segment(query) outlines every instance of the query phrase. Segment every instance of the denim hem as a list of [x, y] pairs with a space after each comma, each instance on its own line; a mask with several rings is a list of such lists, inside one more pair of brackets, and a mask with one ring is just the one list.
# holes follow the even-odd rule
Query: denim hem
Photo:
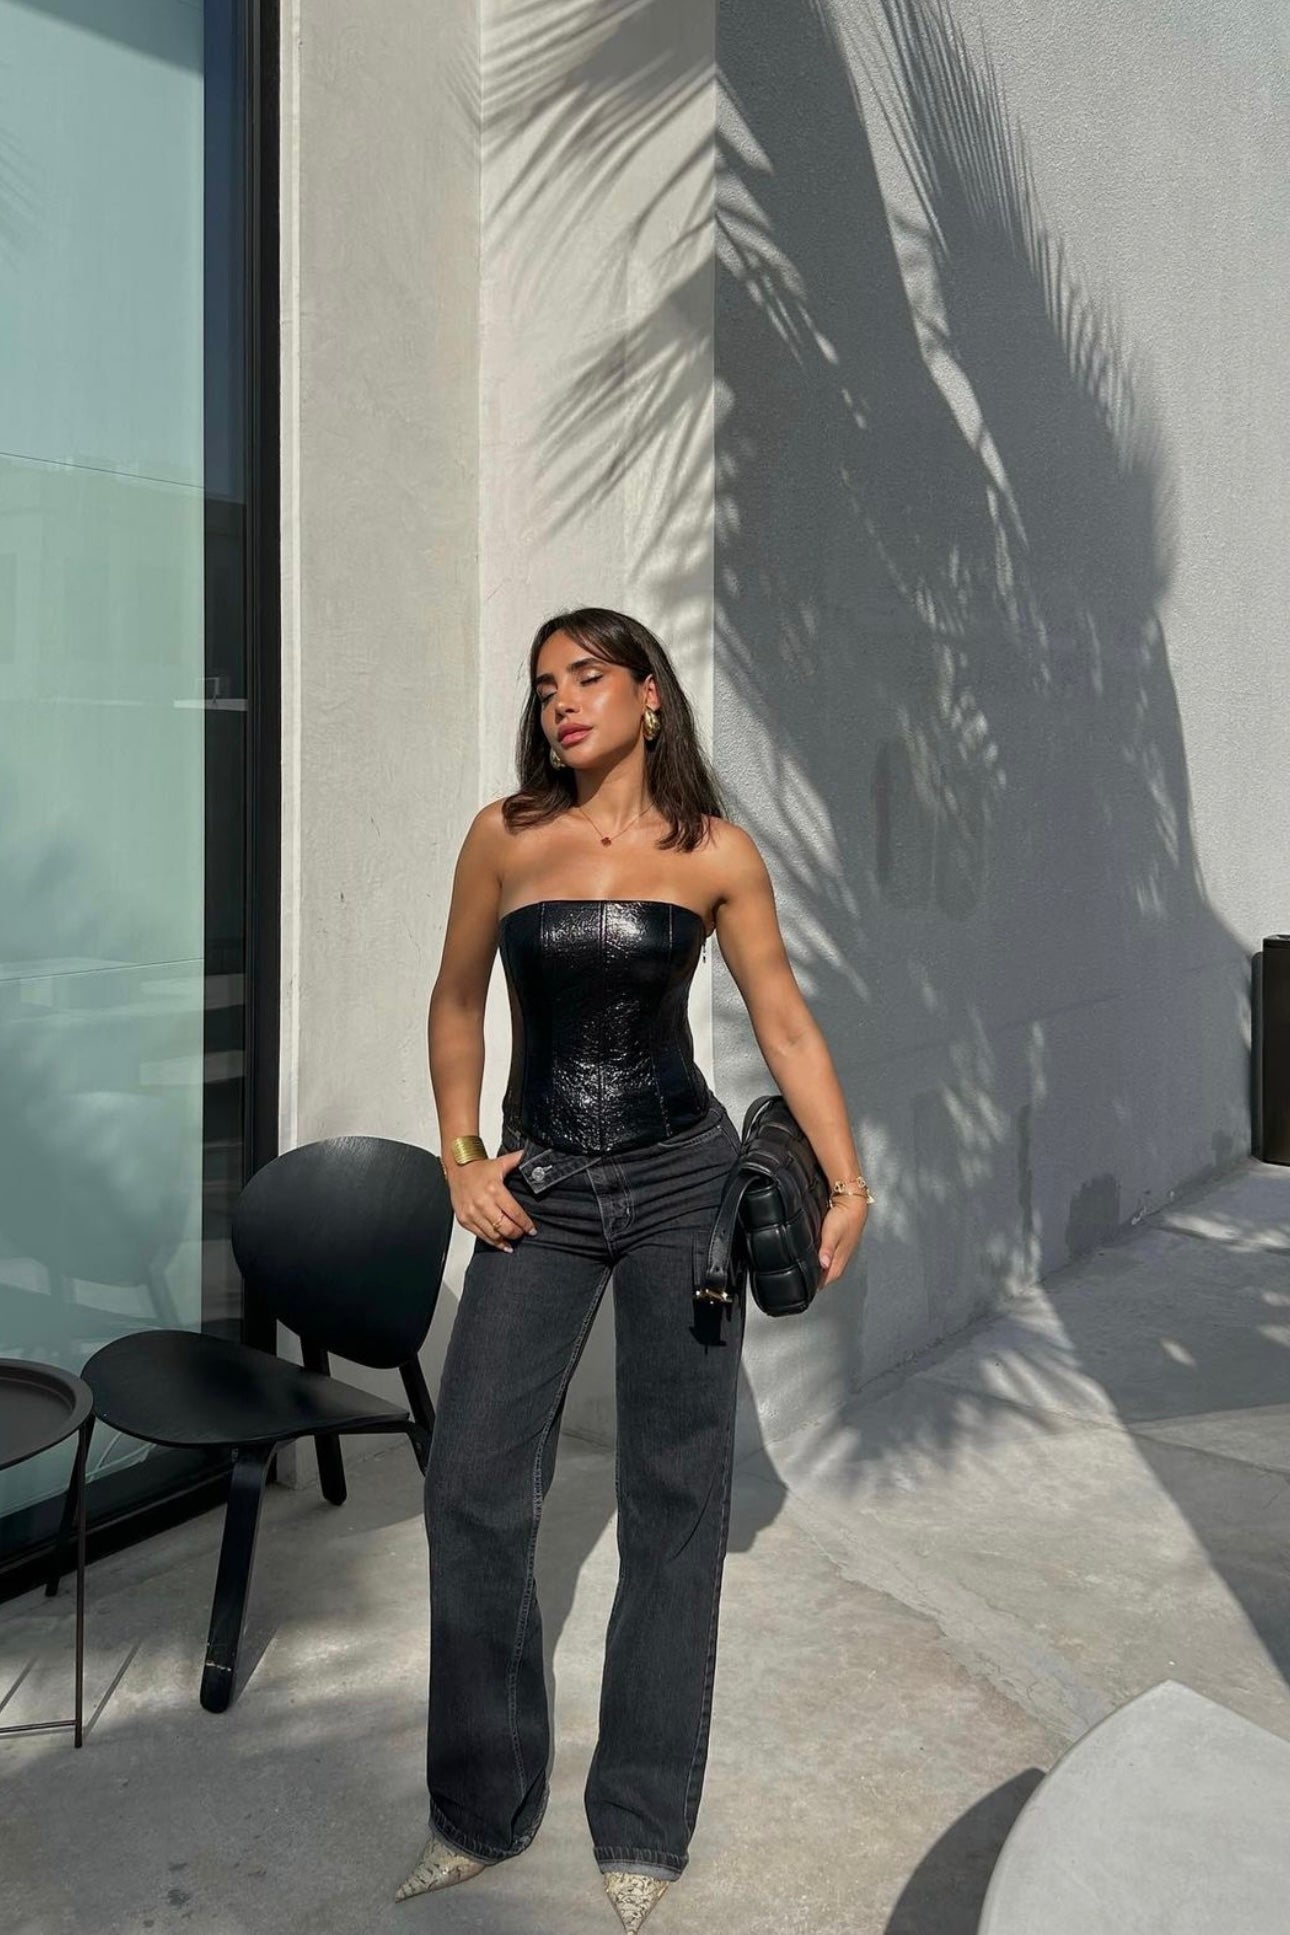
[[659, 1849], [616, 1848], [597, 1845], [593, 1850], [597, 1864], [602, 1873], [611, 1871], [644, 1873], [665, 1880], [675, 1880], [683, 1873], [688, 1857], [674, 1857]]
[[662, 1866], [630, 1861], [624, 1857], [605, 1861], [598, 1864], [603, 1875], [612, 1872], [638, 1874], [670, 1882], [679, 1878], [679, 1871]]
[[492, 1866], [524, 1851], [534, 1839], [545, 1813], [549, 1794], [544, 1794], [542, 1805], [531, 1828], [508, 1849], [499, 1850], [460, 1830], [444, 1816], [432, 1798], [429, 1803], [429, 1822], [438, 1834], [452, 1849]]

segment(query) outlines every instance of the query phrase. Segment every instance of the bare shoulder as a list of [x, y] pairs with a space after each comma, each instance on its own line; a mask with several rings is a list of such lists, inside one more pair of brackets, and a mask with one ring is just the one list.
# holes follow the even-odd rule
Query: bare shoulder
[[469, 822], [460, 843], [455, 867], [459, 877], [465, 872], [494, 874], [501, 850], [503, 835], [499, 802], [491, 802], [475, 812]]
[[705, 820], [706, 836], [711, 852], [732, 855], [758, 851], [751, 835], [741, 826], [735, 822], [716, 815], [706, 815]]
[[500, 872], [504, 855], [517, 836], [516, 832], [507, 826], [504, 815], [504, 796], [499, 796], [480, 807], [474, 816], [467, 831], [465, 844], [471, 851], [473, 857], [495, 861]]
[[505, 834], [500, 801], [492, 801], [474, 813], [460, 846], [455, 865], [438, 978], [435, 984], [436, 995], [483, 1006], [486, 996], [496, 940]]
[[762, 887], [769, 879], [767, 868], [755, 840], [744, 828], [731, 821], [708, 815], [707, 824], [708, 852], [713, 869], [714, 882], [722, 899], [730, 899], [742, 892]]
[[540, 820], [512, 826], [507, 824], [504, 809], [507, 795], [489, 801], [476, 812], [468, 828], [459, 856], [458, 871], [469, 870], [485, 882], [495, 902], [515, 877], [517, 867], [524, 870], [540, 864], [542, 857], [550, 848], [556, 833], [552, 823]]
[[500, 796], [484, 804], [476, 813], [472, 822], [472, 830], [478, 828], [481, 833], [500, 837], [507, 832], [504, 817], [504, 796]]

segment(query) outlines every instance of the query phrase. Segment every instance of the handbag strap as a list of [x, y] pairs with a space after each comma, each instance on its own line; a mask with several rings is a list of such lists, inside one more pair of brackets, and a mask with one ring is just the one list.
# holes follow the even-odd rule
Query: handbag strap
[[745, 1193], [756, 1174], [737, 1160], [724, 1185], [709, 1243], [705, 1267], [705, 1286], [725, 1293], [731, 1289], [731, 1277], [734, 1261], [733, 1254], [740, 1206]]

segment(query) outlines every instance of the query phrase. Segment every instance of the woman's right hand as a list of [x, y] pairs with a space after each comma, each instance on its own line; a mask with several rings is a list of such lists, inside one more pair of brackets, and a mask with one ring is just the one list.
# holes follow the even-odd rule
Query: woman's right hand
[[493, 1158], [482, 1158], [448, 1169], [447, 1177], [455, 1218], [464, 1228], [492, 1245], [510, 1253], [514, 1244], [506, 1239], [519, 1235], [536, 1233], [536, 1227], [505, 1186], [504, 1179], [523, 1158], [523, 1148], [517, 1148]]

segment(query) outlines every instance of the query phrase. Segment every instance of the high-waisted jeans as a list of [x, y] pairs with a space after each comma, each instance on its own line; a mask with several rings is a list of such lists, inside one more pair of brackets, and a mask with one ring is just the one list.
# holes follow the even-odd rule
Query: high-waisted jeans
[[531, 1139], [505, 1182], [538, 1229], [515, 1238], [509, 1255], [477, 1237], [448, 1348], [426, 1481], [425, 1504], [430, 1559], [431, 1647], [427, 1766], [431, 1824], [454, 1846], [488, 1862], [514, 1856], [533, 1839], [546, 1805], [551, 1735], [533, 1565], [542, 1504], [551, 1483], [566, 1392], [611, 1273], [614, 1285], [619, 1579], [607, 1630], [596, 1747], [583, 1797], [597, 1864], [676, 1877], [687, 1864], [707, 1756], [721, 1581], [726, 1543], [743, 1306], [694, 1303], [719, 1198], [740, 1141], [731, 1117], [715, 1095], [699, 1124], [666, 1140], [608, 1157], [548, 1149]]

